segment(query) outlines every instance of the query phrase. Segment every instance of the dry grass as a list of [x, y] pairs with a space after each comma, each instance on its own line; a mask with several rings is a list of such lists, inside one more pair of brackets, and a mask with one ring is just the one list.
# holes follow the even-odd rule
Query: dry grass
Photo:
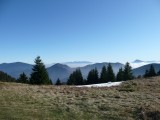
[[144, 79], [125, 82], [119, 87], [105, 88], [80, 88], [65, 86], [35, 86], [22, 84], [12, 83], [6, 83], [0, 82], [0, 119], [10, 120], [19, 119], [27, 120], [34, 119], [41, 120], [45, 119], [50, 120], [97, 120], [129, 120], [160, 120], [160, 77], [155, 78]]

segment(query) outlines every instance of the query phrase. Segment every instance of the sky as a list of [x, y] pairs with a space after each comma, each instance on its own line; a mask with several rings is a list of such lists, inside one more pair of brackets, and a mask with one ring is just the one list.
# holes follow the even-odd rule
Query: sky
[[33, 63], [36, 56], [41, 56], [42, 60], [47, 64], [59, 62], [79, 61], [102, 62], [123, 62], [132, 61], [136, 59], [147, 60], [145, 61], [152, 60], [160, 61], [160, 0], [0, 0], [0, 63], [20, 62]]

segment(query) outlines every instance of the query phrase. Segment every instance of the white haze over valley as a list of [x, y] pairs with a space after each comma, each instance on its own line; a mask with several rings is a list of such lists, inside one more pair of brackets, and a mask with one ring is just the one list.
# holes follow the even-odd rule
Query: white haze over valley
[[[94, 62], [84, 61], [75, 61], [71, 62], [64, 62], [59, 64], [63, 64], [66, 65], [72, 68], [83, 67], [87, 65], [94, 64], [96, 64]], [[147, 61], [135, 60], [134, 62], [130, 62], [130, 66], [131, 65], [133, 69], [136, 68], [146, 65], [155, 63], [160, 64], [160, 61]], [[57, 64], [55, 63], [51, 64], [46, 64], [46, 67], [52, 67], [50, 66]], [[126, 63], [121, 63], [124, 64]]]
[[[90, 64], [95, 64], [93, 62], [85, 61], [75, 61], [71, 62], [64, 62], [59, 64], [63, 64], [68, 66], [72, 68], [83, 67]], [[46, 67], [52, 67], [50, 66], [57, 64], [55, 63], [51, 64], [46, 64]]]
[[131, 68], [136, 68], [146, 65], [155, 63], [160, 64], [160, 61], [142, 61], [138, 62], [132, 62], [129, 64], [133, 67]]

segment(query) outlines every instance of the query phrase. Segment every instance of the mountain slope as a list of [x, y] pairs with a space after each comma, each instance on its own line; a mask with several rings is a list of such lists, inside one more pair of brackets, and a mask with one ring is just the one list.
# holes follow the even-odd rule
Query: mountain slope
[[[48, 72], [50, 77], [53, 80], [51, 81], [55, 83], [58, 78], [61, 78], [59, 79], [63, 81], [61, 82], [66, 82], [70, 75], [76, 68], [70, 68], [69, 66], [61, 64], [56, 64], [52, 66], [47, 69]], [[91, 69], [97, 68], [98, 72], [100, 73], [103, 66], [106, 66], [107, 67], [109, 63], [95, 63], [97, 64], [93, 64], [78, 68], [81, 70], [81, 71], [84, 78], [86, 78], [88, 74]], [[111, 63], [112, 66], [115, 73], [117, 73], [119, 69], [120, 68], [124, 66], [123, 64], [119, 63]]]
[[14, 63], [6, 63], [0, 64], [0, 71], [2, 71], [8, 74], [13, 77], [18, 78], [21, 73], [24, 72], [26, 74], [28, 75], [26, 76], [29, 76], [32, 70], [32, 67], [34, 67], [30, 64], [20, 62], [16, 62]]
[[146, 70], [150, 68], [151, 65], [153, 65], [155, 69], [155, 70], [157, 73], [160, 69], [160, 64], [154, 63], [155, 64], [151, 64], [145, 65], [141, 67], [134, 69], [133, 70], [133, 74], [136, 76], [140, 75], [144, 75]]
[[16, 79], [5, 73], [1, 71], [0, 72], [0, 81], [5, 82], [15, 82], [16, 80]]
[[61, 64], [57, 63], [59, 64], [56, 64], [48, 68], [47, 69], [49, 76], [54, 84], [58, 78], [62, 81], [60, 82], [66, 82], [66, 81], [71, 73], [72, 73], [74, 69], [69, 67], [69, 66]]

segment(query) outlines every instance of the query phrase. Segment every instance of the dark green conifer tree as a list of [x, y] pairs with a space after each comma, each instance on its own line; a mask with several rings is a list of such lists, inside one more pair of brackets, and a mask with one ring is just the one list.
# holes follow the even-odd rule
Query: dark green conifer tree
[[129, 80], [135, 79], [134, 78], [132, 71], [132, 68], [128, 62], [125, 64], [124, 71], [124, 81]]
[[40, 56], [38, 56], [35, 60], [35, 65], [34, 65], [32, 70], [34, 71], [31, 73], [30, 84], [43, 85], [43, 84], [46, 85], [52, 84], [51, 80], [49, 78], [48, 73], [45, 67], [45, 66], [40, 58]]
[[87, 78], [87, 84], [94, 84], [94, 80], [93, 82], [94, 76], [94, 69], [93, 69], [89, 71]]
[[62, 85], [62, 84], [59, 78], [58, 78], [55, 84], [56, 85]]
[[151, 65], [149, 71], [149, 77], [152, 77], [158, 75], [156, 73], [153, 65]]
[[76, 81], [75, 85], [83, 85], [84, 83], [83, 77], [80, 69], [76, 69], [75, 74]]
[[144, 76], [145, 78], [149, 77], [153, 77], [157, 75], [153, 65], [150, 65], [150, 66], [149, 70], [146, 70]]
[[81, 69], [75, 69], [77, 70], [73, 72], [69, 77], [68, 82], [67, 80], [67, 85], [83, 85], [84, 83], [82, 74], [80, 70]]
[[106, 83], [107, 81], [107, 70], [105, 66], [103, 66], [102, 69], [100, 76], [100, 83]]
[[70, 73], [69, 79], [67, 81], [67, 85], [75, 85], [75, 80], [76, 82], [73, 72], [71, 75]]
[[116, 81], [123, 81], [124, 79], [124, 72], [122, 68], [120, 68], [118, 73], [117, 74]]
[[98, 72], [97, 68], [93, 69], [88, 73], [87, 81], [87, 84], [95, 84], [99, 83], [99, 79]]
[[111, 64], [109, 62], [107, 69], [107, 81], [105, 82], [114, 82], [115, 80], [115, 75], [112, 68]]
[[18, 77], [17, 82], [22, 83], [29, 83], [29, 80], [25, 73], [23, 72], [24, 73], [20, 74], [19, 79]]
[[149, 77], [149, 70], [146, 70], [144, 76], [145, 78]]
[[95, 68], [94, 71], [94, 82], [95, 84], [100, 83], [99, 80], [99, 76], [97, 68]]

